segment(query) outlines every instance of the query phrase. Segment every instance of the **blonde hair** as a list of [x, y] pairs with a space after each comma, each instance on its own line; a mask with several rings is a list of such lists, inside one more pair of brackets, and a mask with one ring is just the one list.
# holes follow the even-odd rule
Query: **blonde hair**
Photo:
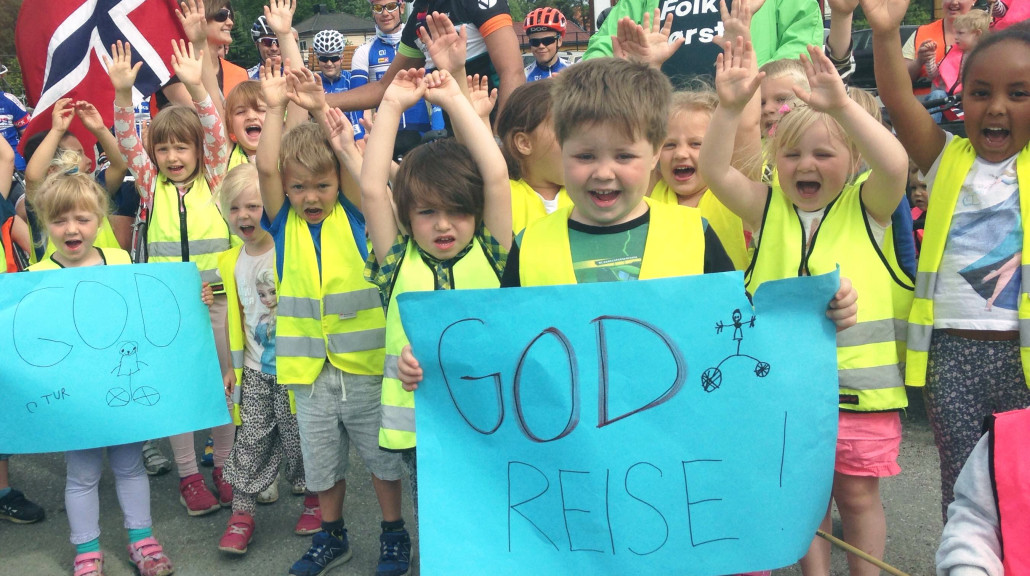
[[243, 163], [230, 170], [222, 182], [216, 195], [219, 208], [224, 219], [228, 220], [232, 202], [246, 190], [258, 187], [258, 174], [256, 166], [250, 163]]
[[861, 88], [850, 85], [847, 89], [849, 97], [880, 123], [883, 124], [883, 118], [881, 108], [876, 99], [870, 92]]
[[953, 23], [954, 30], [964, 30], [978, 32], [983, 34], [988, 32], [991, 20], [991, 16], [986, 11], [978, 9], [973, 9], [968, 12], [960, 15], [956, 17]]
[[843, 143], [849, 156], [849, 164], [855, 166], [860, 157], [857, 147], [853, 141], [838, 122], [826, 113], [817, 111], [807, 105], [801, 104], [782, 116], [774, 136], [770, 141], [766, 151], [768, 163], [774, 166], [777, 157], [782, 149], [796, 147], [804, 135], [811, 127], [821, 123], [828, 131], [831, 137], [837, 139]]
[[229, 127], [229, 132], [232, 133], [233, 129], [234, 115], [233, 111], [239, 107], [248, 107], [258, 109], [264, 105], [264, 100], [262, 95], [260, 82], [255, 80], [247, 80], [236, 85], [225, 98], [224, 105], [225, 122]]
[[72, 210], [84, 210], [95, 214], [100, 221], [110, 213], [109, 199], [107, 194], [90, 175], [79, 172], [68, 173], [61, 171], [54, 173], [47, 177], [30, 199], [32, 207], [41, 222], [48, 224], [60, 216]]
[[768, 62], [760, 67], [760, 72], [765, 72], [765, 79], [768, 80], [784, 77], [790, 77], [795, 84], [807, 91], [811, 89], [803, 66], [797, 58], [784, 58]]
[[73, 173], [79, 170], [81, 161], [84, 156], [77, 151], [65, 148], [58, 148], [49, 165], [51, 174], [56, 172], [67, 173]]
[[684, 113], [697, 112], [705, 113], [710, 117], [714, 112], [719, 102], [718, 97], [713, 88], [706, 83], [699, 82], [687, 90], [677, 91], [672, 94], [670, 101], [669, 115], [670, 119]]
[[191, 107], [180, 105], [172, 105], [161, 109], [151, 122], [146, 135], [145, 147], [152, 163], [157, 166], [155, 151], [156, 145], [179, 142], [193, 146], [196, 156], [197, 165], [194, 171], [187, 179], [191, 180], [204, 174], [204, 153], [203, 148], [204, 130], [197, 112]]
[[645, 138], [657, 150], [666, 138], [669, 107], [672, 89], [669, 79], [660, 71], [647, 65], [611, 58], [597, 58], [578, 63], [558, 75], [552, 89], [555, 135], [562, 146], [576, 131], [592, 125], [607, 125], [629, 138]]
[[330, 143], [318, 125], [309, 122], [298, 125], [285, 134], [282, 139], [279, 157], [280, 169], [284, 178], [288, 161], [296, 164], [313, 174], [323, 174], [332, 170], [339, 177], [341, 167]]

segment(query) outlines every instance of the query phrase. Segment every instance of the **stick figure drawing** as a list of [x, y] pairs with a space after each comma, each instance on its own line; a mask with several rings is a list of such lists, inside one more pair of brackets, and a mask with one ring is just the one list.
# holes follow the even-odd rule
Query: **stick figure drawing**
[[707, 392], [712, 392], [720, 387], [722, 383], [722, 375], [721, 366], [732, 358], [746, 358], [755, 362], [754, 372], [756, 376], [762, 378], [768, 375], [770, 368], [769, 364], [751, 356], [739, 353], [743, 339], [743, 327], [755, 328], [755, 315], [751, 316], [750, 320], [746, 322], [742, 321], [742, 314], [739, 309], [735, 309], [732, 314], [732, 322], [725, 324], [720, 320], [715, 325], [716, 333], [720, 335], [725, 328], [733, 327], [732, 339], [736, 342], [736, 353], [726, 357], [715, 367], [710, 367], [703, 372], [701, 377], [703, 389]]
[[138, 358], [138, 344], [134, 341], [123, 341], [119, 349], [119, 364], [110, 371], [118, 377], [128, 377], [128, 389], [116, 386], [108, 390], [106, 400], [109, 407], [120, 407], [128, 405], [130, 401], [147, 406], [154, 406], [160, 399], [160, 392], [149, 386], [141, 386], [136, 389], [133, 385], [133, 376], [141, 372], [141, 366], [149, 366]]

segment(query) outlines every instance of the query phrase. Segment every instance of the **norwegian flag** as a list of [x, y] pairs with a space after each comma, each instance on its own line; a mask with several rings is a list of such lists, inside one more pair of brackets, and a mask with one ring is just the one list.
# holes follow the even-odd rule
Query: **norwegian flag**
[[[19, 13], [15, 33], [16, 51], [22, 70], [27, 100], [36, 109], [21, 141], [22, 145], [32, 133], [50, 128], [52, 107], [58, 99], [66, 97], [91, 102], [98, 110], [109, 127], [113, 122], [114, 91], [101, 58], [105, 54], [110, 60], [110, 46], [119, 40], [131, 43], [133, 62], [143, 61], [133, 92], [135, 105], [153, 93], [170, 78], [171, 39], [186, 37], [174, 11], [178, 7], [175, 0], [50, 0], [24, 2]], [[78, 120], [73, 120], [70, 129], [79, 139], [90, 157], [95, 139]]]

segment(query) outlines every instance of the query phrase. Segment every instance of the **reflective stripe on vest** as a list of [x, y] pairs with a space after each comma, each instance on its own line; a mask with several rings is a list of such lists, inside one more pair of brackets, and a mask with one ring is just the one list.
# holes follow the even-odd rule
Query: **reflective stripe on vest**
[[[182, 199], [182, 208], [185, 212], [186, 230], [181, 232], [180, 196], [176, 186], [159, 174], [155, 187], [153, 208], [147, 233], [148, 262], [196, 262], [202, 281], [214, 284], [223, 282], [217, 270], [219, 254], [231, 247], [229, 229], [213, 200], [206, 178], [198, 177]], [[183, 254], [182, 247], [185, 239], [188, 254]]]
[[[928, 355], [934, 322], [933, 298], [935, 293], [937, 275], [961, 189], [976, 159], [976, 153], [966, 138], [953, 137], [942, 155], [927, 209], [923, 240], [917, 271], [915, 296], [909, 318], [906, 367], [906, 385], [925, 386]], [[1030, 387], [1030, 295], [1030, 265], [1023, 264], [1021, 268], [1021, 289], [1018, 306], [1018, 327], [1020, 334], [1020, 353], [1024, 375]], [[1020, 190], [1030, 190], [1030, 144], [1020, 152], [1016, 162], [1017, 179]], [[1021, 222], [1030, 222], [1030, 194], [1019, 194]], [[1022, 252], [1030, 255], [1030, 235], [1024, 232], [1022, 240]]]
[[[414, 448], [416, 444], [415, 423], [415, 399], [413, 393], [405, 391], [397, 375], [397, 360], [408, 340], [404, 332], [396, 299], [401, 293], [431, 291], [435, 288], [435, 274], [424, 262], [413, 241], [409, 239], [407, 247], [396, 276], [387, 313], [387, 329], [386, 352], [381, 400], [381, 421], [379, 433], [379, 445], [386, 450], [404, 450]], [[500, 283], [497, 274], [477, 239], [473, 239], [473, 246], [463, 258], [454, 265], [453, 270], [455, 289], [498, 288]]]
[[821, 222], [814, 235], [807, 259], [803, 258], [804, 230], [795, 208], [778, 186], [770, 189], [760, 237], [751, 265], [745, 275], [747, 288], [753, 295], [762, 282], [809, 273], [813, 275], [831, 272], [840, 265], [840, 275], [850, 279], [862, 299], [856, 325], [837, 334], [837, 356], [841, 409], [851, 411], [880, 411], [904, 408], [907, 404], [902, 373], [905, 349], [906, 320], [909, 310], [913, 289], [896, 260], [892, 233], [884, 234], [882, 249], [878, 248], [872, 236], [861, 201], [861, 184], [850, 184], [824, 210]]
[[[704, 226], [698, 209], [660, 204], [645, 198], [649, 206], [650, 219], [639, 279], [646, 279], [701, 274], [704, 269]], [[569, 284], [576, 284], [570, 244], [568, 222], [573, 207], [565, 207], [527, 226], [519, 249], [519, 270], [521, 285], [526, 286]]]
[[[742, 220], [719, 201], [715, 194], [706, 189], [702, 194], [697, 207], [700, 211], [702, 217], [708, 221], [737, 270], [745, 270], [750, 262]], [[650, 197], [653, 201], [665, 204], [678, 205], [678, 197], [663, 179], [657, 183], [651, 193]]]
[[285, 226], [284, 267], [279, 287], [276, 344], [277, 377], [281, 384], [313, 384], [327, 359], [338, 369], [354, 374], [381, 375], [383, 366], [386, 322], [378, 289], [364, 279], [364, 260], [352, 240], [353, 236], [344, 208], [338, 203], [321, 225], [321, 272], [319, 268], [310, 229], [306, 222], [291, 209], [288, 213]]
[[1030, 451], [1026, 450], [1027, 440], [1030, 436], [1030, 410], [1022, 409], [993, 415], [989, 435], [989, 453], [995, 499], [997, 503], [1004, 574], [1021, 575], [1030, 573], [1030, 521]]
[[[530, 223], [545, 217], [547, 213], [542, 199], [524, 179], [510, 180], [513, 230], [516, 235], [522, 232]], [[558, 209], [572, 206], [572, 202], [563, 186], [557, 193]]]

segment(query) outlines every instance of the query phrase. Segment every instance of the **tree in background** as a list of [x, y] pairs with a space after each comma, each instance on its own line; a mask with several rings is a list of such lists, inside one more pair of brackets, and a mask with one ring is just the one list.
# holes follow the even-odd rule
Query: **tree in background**
[[20, 65], [16, 58], [15, 39], [13, 32], [14, 25], [23, 0], [0, 0], [0, 22], [9, 23], [9, 33], [0, 35], [0, 63], [7, 67], [8, 71], [4, 76], [0, 86], [2, 90], [23, 98], [24, 94]]

